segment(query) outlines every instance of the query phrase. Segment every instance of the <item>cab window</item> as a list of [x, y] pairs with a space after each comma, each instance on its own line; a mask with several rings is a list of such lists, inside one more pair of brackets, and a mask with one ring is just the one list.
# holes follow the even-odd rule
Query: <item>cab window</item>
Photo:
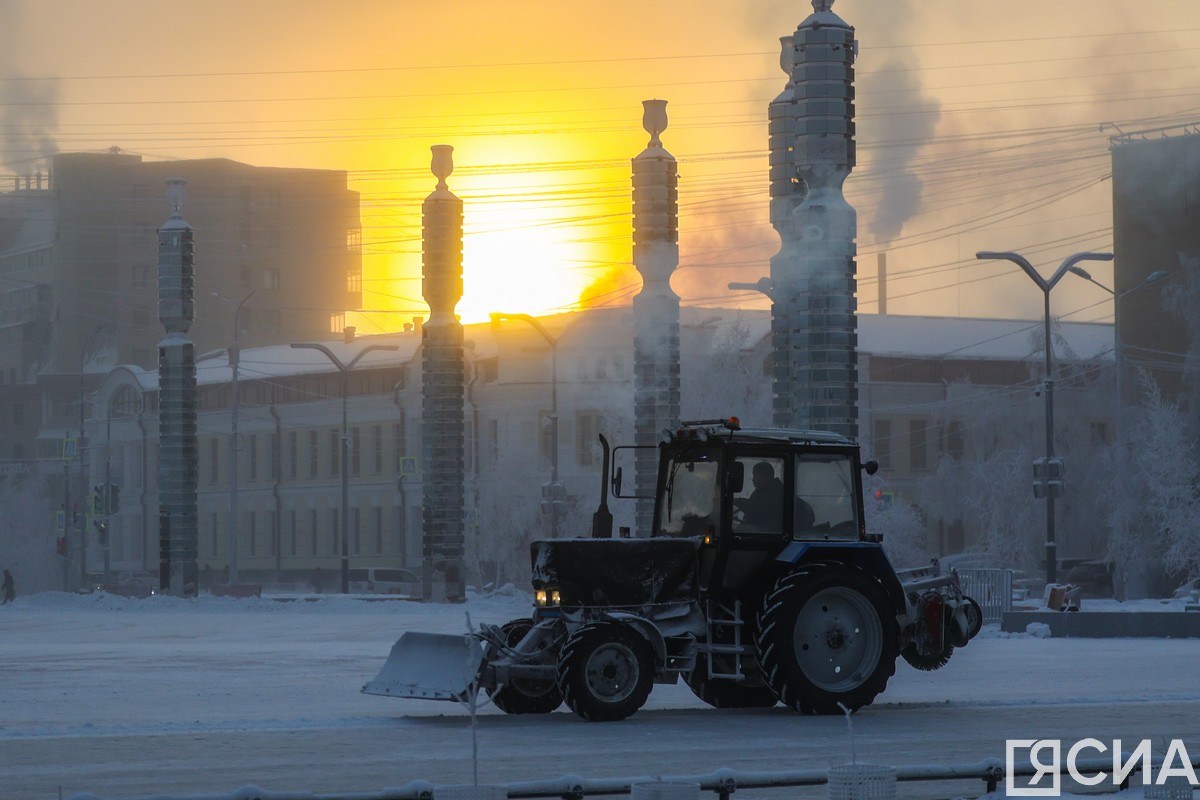
[[661, 534], [671, 536], [699, 536], [714, 529], [720, 513], [718, 476], [719, 466], [717, 461], [675, 459], [669, 464], [664, 495], [661, 501], [659, 528]]
[[797, 538], [857, 539], [859, 528], [857, 513], [858, 506], [854, 495], [853, 464], [849, 456], [842, 454], [805, 453], [796, 455], [795, 468], [795, 493], [794, 533]]
[[783, 525], [785, 505], [784, 468], [784, 458], [768, 457], [739, 457], [736, 462], [740, 464], [744, 478], [742, 488], [732, 497], [733, 513], [732, 529], [736, 533], [750, 533], [781, 534], [784, 530]]

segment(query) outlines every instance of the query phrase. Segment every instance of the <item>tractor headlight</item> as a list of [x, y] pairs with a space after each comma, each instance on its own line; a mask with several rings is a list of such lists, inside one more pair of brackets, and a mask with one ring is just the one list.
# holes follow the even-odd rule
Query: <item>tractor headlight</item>
[[544, 589], [540, 589], [535, 591], [535, 604], [540, 607], [555, 606], [559, 605], [561, 601], [561, 595], [559, 590], [555, 589], [551, 590]]

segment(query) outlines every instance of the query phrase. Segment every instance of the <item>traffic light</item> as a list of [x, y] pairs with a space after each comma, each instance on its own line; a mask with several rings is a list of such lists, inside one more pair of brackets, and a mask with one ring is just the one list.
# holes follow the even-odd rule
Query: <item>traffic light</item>
[[61, 556], [66, 556], [66, 538], [62, 536], [56, 538], [56, 553]]
[[104, 521], [98, 520], [94, 520], [92, 525], [97, 529], [100, 545], [107, 545], [107, 525]]
[[97, 515], [110, 515], [119, 512], [119, 487], [115, 484], [98, 484], [94, 486], [93, 503], [93, 513]]

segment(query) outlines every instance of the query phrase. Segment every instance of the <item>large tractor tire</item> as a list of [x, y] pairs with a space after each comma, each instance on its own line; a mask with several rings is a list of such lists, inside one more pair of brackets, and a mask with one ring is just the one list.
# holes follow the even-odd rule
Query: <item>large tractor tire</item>
[[804, 566], [780, 578], [766, 599], [758, 619], [756, 646], [767, 683], [787, 706], [806, 714], [835, 714], [858, 709], [871, 703], [885, 688], [895, 669], [899, 638], [897, 621], [892, 605], [879, 583], [854, 566], [823, 563]]
[[696, 668], [685, 676], [686, 683], [698, 698], [714, 708], [770, 708], [778, 704], [778, 698], [770, 687], [762, 683], [754, 685], [723, 678], [714, 678], [709, 675], [706, 658], [698, 657]]
[[645, 638], [628, 625], [613, 621], [600, 621], [583, 625], [568, 639], [561, 652], [558, 663], [558, 687], [566, 704], [580, 717], [589, 721], [617, 721], [632, 715], [644, 704], [652, 688], [655, 668], [653, 650]]
[[[552, 712], [562, 704], [562, 696], [555, 681], [520, 678], [488, 690], [493, 704], [507, 714], [539, 714]], [[534, 625], [531, 619], [516, 619], [505, 624], [501, 629], [507, 647], [512, 648], [519, 644]]]

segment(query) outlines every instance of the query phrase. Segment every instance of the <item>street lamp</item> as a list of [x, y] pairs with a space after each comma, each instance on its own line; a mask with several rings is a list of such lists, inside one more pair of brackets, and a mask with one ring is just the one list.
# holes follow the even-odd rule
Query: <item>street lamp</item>
[[552, 360], [551, 385], [551, 413], [550, 417], [551, 437], [551, 446], [550, 450], [551, 468], [550, 481], [543, 498], [549, 502], [551, 518], [551, 538], [557, 538], [559, 534], [559, 517], [563, 494], [559, 479], [559, 446], [557, 392], [557, 341], [536, 318], [528, 314], [515, 314], [493, 313], [489, 315], [494, 324], [506, 320], [517, 320], [525, 322], [532, 326], [548, 344], [551, 350]]
[[1048, 281], [1024, 257], [1014, 252], [981, 251], [975, 255], [980, 260], [1008, 260], [1018, 265], [1042, 290], [1044, 297], [1045, 404], [1045, 447], [1044, 482], [1046, 506], [1046, 584], [1056, 583], [1055, 501], [1056, 493], [1061, 492], [1061, 482], [1056, 483], [1051, 479], [1057, 477], [1054, 472], [1062, 465], [1054, 456], [1054, 408], [1053, 395], [1050, 293], [1066, 273], [1080, 261], [1111, 261], [1114, 254], [1085, 252], [1072, 255], [1063, 262]]
[[[228, 584], [238, 584], [237, 544], [238, 540], [239, 518], [238, 489], [240, 452], [244, 448], [239, 432], [239, 392], [240, 332], [239, 320], [241, 311], [246, 302], [255, 294], [256, 290], [251, 290], [236, 306], [234, 313], [233, 328], [233, 341], [228, 351], [228, 359], [231, 371], [231, 430], [229, 445], [231, 454], [230, 485], [230, 505], [231, 521], [228, 532], [229, 566]], [[213, 296], [230, 306], [234, 304], [216, 292], [211, 292]]]
[[342, 421], [341, 432], [342, 449], [341, 462], [341, 593], [349, 594], [349, 554], [348, 550], [349, 494], [349, 451], [351, 445], [348, 428], [347, 403], [349, 371], [369, 352], [382, 350], [393, 351], [400, 349], [395, 345], [369, 345], [356, 354], [348, 363], [343, 363], [327, 346], [317, 343], [291, 343], [291, 347], [297, 349], [311, 349], [320, 351], [335, 365], [341, 374]]
[[[1094, 284], [1112, 296], [1114, 301], [1114, 354], [1115, 388], [1114, 439], [1116, 448], [1115, 471], [1117, 510], [1117, 528], [1120, 533], [1125, 533], [1125, 511], [1124, 488], [1128, 485], [1125, 480], [1123, 430], [1122, 419], [1124, 407], [1122, 385], [1124, 367], [1123, 362], [1123, 346], [1120, 326], [1121, 312], [1120, 305], [1123, 298], [1148, 286], [1168, 276], [1169, 272], [1161, 270], [1150, 273], [1142, 282], [1122, 292], [1117, 292], [1094, 279], [1092, 275], [1080, 267], [1072, 266], [1070, 272]], [[1122, 585], [1122, 600], [1125, 590]]]
[[[84, 372], [86, 355], [94, 339], [104, 330], [110, 327], [114, 323], [103, 323], [95, 328], [85, 340], [81, 348], [79, 378], [79, 436], [77, 444], [77, 452], [79, 459], [79, 471], [85, 499], [87, 482], [84, 475], [83, 445], [85, 434], [85, 393]], [[83, 520], [87, 513], [80, 515], [80, 522], [77, 527], [80, 538], [80, 586], [87, 586], [87, 528]], [[68, 489], [66, 506], [64, 510], [64, 535], [70, 529], [72, 516]], [[64, 473], [68, 469], [64, 463]]]

